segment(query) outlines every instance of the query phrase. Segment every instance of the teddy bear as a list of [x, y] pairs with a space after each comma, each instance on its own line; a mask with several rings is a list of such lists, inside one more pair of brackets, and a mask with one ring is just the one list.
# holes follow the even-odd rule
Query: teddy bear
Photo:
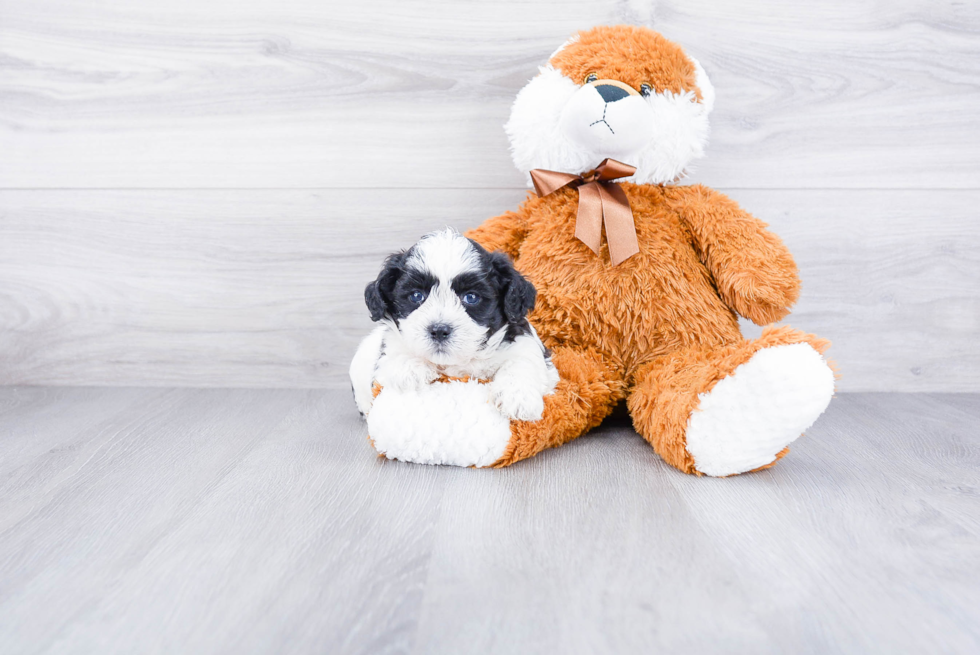
[[[702, 185], [679, 185], [691, 162], [703, 155], [715, 93], [702, 66], [679, 46], [648, 27], [604, 26], [582, 31], [564, 43], [517, 96], [506, 128], [514, 162], [535, 190], [520, 207], [490, 219], [466, 234], [489, 251], [508, 253], [517, 269], [537, 288], [537, 301], [528, 318], [550, 353], [561, 380], [546, 398], [540, 421], [472, 420], [490, 412], [479, 385], [460, 386], [454, 406], [458, 418], [441, 422], [437, 435], [425, 424], [407, 425], [396, 418], [407, 402], [419, 415], [439, 411], [454, 388], [439, 385], [408, 400], [393, 395], [370, 412], [387, 436], [410, 437], [412, 450], [379, 450], [393, 458], [474, 466], [505, 467], [572, 440], [599, 425], [623, 401], [635, 428], [665, 462], [685, 473], [722, 477], [774, 466], [827, 407], [835, 391], [835, 371], [824, 355], [830, 342], [787, 326], [774, 327], [799, 297], [800, 283], [794, 260], [779, 238], [727, 196]], [[479, 444], [479, 454], [446, 461], [431, 457], [432, 449], [454, 441]], [[764, 327], [759, 338], [745, 339], [739, 330], [738, 315]]]

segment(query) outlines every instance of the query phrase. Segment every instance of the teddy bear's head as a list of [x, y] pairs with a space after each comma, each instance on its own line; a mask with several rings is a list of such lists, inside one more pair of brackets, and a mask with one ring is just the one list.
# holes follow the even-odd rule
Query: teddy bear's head
[[506, 127], [515, 163], [523, 173], [539, 168], [577, 174], [593, 168], [608, 157], [636, 166], [637, 172], [628, 180], [640, 183], [668, 183], [683, 175], [688, 163], [702, 155], [708, 136], [708, 116], [714, 100], [714, 90], [699, 63], [675, 44], [649, 28], [626, 26], [603, 26], [578, 33], [557, 50], [537, 75], [519, 92]]

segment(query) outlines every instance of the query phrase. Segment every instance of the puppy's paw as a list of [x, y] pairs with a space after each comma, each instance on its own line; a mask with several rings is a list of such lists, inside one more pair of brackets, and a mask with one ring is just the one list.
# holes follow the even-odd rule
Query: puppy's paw
[[385, 361], [379, 366], [374, 378], [382, 388], [388, 388], [399, 391], [408, 391], [420, 388], [432, 382], [438, 377], [438, 373], [432, 368], [421, 362], [404, 358], [400, 358]]
[[492, 382], [490, 386], [490, 398], [498, 410], [512, 419], [526, 421], [536, 421], [542, 418], [544, 407], [544, 400], [540, 392], [527, 386], [511, 383], [504, 383]]

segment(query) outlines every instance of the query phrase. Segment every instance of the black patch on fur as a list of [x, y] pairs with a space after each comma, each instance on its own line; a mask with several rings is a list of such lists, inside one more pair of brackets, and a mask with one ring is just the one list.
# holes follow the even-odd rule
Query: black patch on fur
[[388, 256], [379, 275], [375, 281], [367, 285], [364, 292], [366, 304], [371, 314], [372, 321], [378, 321], [386, 317], [393, 318], [391, 313], [394, 289], [396, 284], [404, 272], [407, 253], [399, 252]]
[[531, 332], [526, 316], [535, 304], [536, 288], [515, 269], [510, 259], [505, 253], [489, 252], [470, 238], [470, 242], [480, 258], [480, 272], [464, 273], [453, 280], [452, 288], [461, 297], [471, 291], [481, 296], [481, 301], [474, 305], [463, 305], [475, 323], [488, 327], [488, 334], [492, 334], [503, 327], [508, 327], [504, 341], [512, 342], [516, 337]]
[[394, 287], [390, 308], [390, 313], [396, 324], [400, 319], [404, 319], [419, 307], [420, 303], [413, 302], [410, 298], [415, 291], [419, 291], [428, 296], [437, 282], [436, 278], [428, 272], [423, 272], [409, 268], [404, 270]]
[[396, 324], [420, 306], [409, 299], [414, 291], [420, 291], [428, 295], [437, 280], [432, 275], [407, 268], [405, 264], [411, 251], [392, 254], [388, 257], [378, 278], [365, 288], [365, 301], [371, 313], [372, 321], [378, 321], [384, 318], [392, 319]]

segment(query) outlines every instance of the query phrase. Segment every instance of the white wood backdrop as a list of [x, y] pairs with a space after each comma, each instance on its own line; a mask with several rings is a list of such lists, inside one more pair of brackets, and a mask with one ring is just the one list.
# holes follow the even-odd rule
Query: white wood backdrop
[[980, 3], [921, 0], [862, 1], [686, 0], [672, 2], [387, 0], [336, 2], [329, 0], [0, 0], [0, 384], [344, 386], [346, 365], [358, 339], [370, 327], [360, 295], [385, 254], [444, 224], [465, 228], [517, 204], [524, 193], [501, 130], [514, 94], [567, 35], [596, 23], [648, 24], [684, 45], [703, 62], [718, 90], [711, 147], [693, 178], [729, 193], [786, 239], [801, 265], [804, 294], [789, 323], [833, 339], [843, 390], [980, 391]]

